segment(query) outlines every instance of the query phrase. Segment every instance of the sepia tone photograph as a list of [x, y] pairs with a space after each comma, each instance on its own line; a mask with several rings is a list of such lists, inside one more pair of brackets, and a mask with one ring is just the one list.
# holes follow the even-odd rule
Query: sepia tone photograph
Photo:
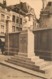
[[0, 79], [52, 79], [52, 0], [0, 0]]

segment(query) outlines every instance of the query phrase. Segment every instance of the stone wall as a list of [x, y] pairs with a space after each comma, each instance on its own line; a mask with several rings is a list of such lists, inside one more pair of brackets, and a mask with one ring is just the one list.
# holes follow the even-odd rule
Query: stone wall
[[10, 33], [8, 37], [6, 35], [5, 46], [5, 52], [7, 55], [9, 50], [9, 54], [17, 54], [19, 51], [19, 33]]
[[45, 59], [48, 60], [52, 60], [52, 29], [41, 29], [43, 30], [38, 30], [34, 31], [34, 50], [35, 48], [34, 52], [36, 53], [36, 55], [40, 56], [40, 57]]
[[[11, 53], [18, 54], [18, 52], [25, 54], [29, 55], [27, 56], [29, 57], [33, 57], [31, 56], [37, 55], [44, 59], [48, 60], [52, 60], [52, 29], [44, 28], [45, 29], [40, 29], [34, 30], [34, 35], [33, 32], [29, 30], [27, 31], [23, 31], [20, 33], [15, 33], [9, 34], [9, 42], [8, 44], [8, 39], [6, 39], [6, 40], [5, 46], [6, 44], [5, 48], [7, 52], [8, 50], [11, 55]], [[8, 49], [9, 47], [9, 51]], [[9, 46], [8, 47], [8, 45], [9, 45]]]

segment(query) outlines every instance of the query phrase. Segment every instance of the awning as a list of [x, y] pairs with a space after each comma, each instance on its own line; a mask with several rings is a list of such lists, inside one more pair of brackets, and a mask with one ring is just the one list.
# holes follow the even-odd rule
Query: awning
[[5, 42], [5, 38], [0, 38], [2, 42]]

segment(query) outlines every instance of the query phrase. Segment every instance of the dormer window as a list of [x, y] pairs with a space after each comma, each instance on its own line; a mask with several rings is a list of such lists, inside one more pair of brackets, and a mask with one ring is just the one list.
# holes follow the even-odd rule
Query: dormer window
[[12, 21], [15, 22], [15, 15], [12, 16]]
[[52, 4], [52, 2], [48, 2], [48, 6], [51, 6]]

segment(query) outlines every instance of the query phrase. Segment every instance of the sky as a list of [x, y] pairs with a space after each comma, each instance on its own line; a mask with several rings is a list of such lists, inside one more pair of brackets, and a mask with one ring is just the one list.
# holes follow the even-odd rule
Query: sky
[[[42, 9], [42, 0], [6, 0], [7, 4], [7, 5], [11, 5], [19, 3], [20, 1], [25, 2], [27, 2], [33, 9], [34, 7], [35, 14], [37, 18], [39, 18], [41, 9]], [[45, 1], [49, 2], [47, 1], [52, 1], [52, 0], [45, 0]], [[1, 4], [3, 1], [4, 0], [0, 0]]]

